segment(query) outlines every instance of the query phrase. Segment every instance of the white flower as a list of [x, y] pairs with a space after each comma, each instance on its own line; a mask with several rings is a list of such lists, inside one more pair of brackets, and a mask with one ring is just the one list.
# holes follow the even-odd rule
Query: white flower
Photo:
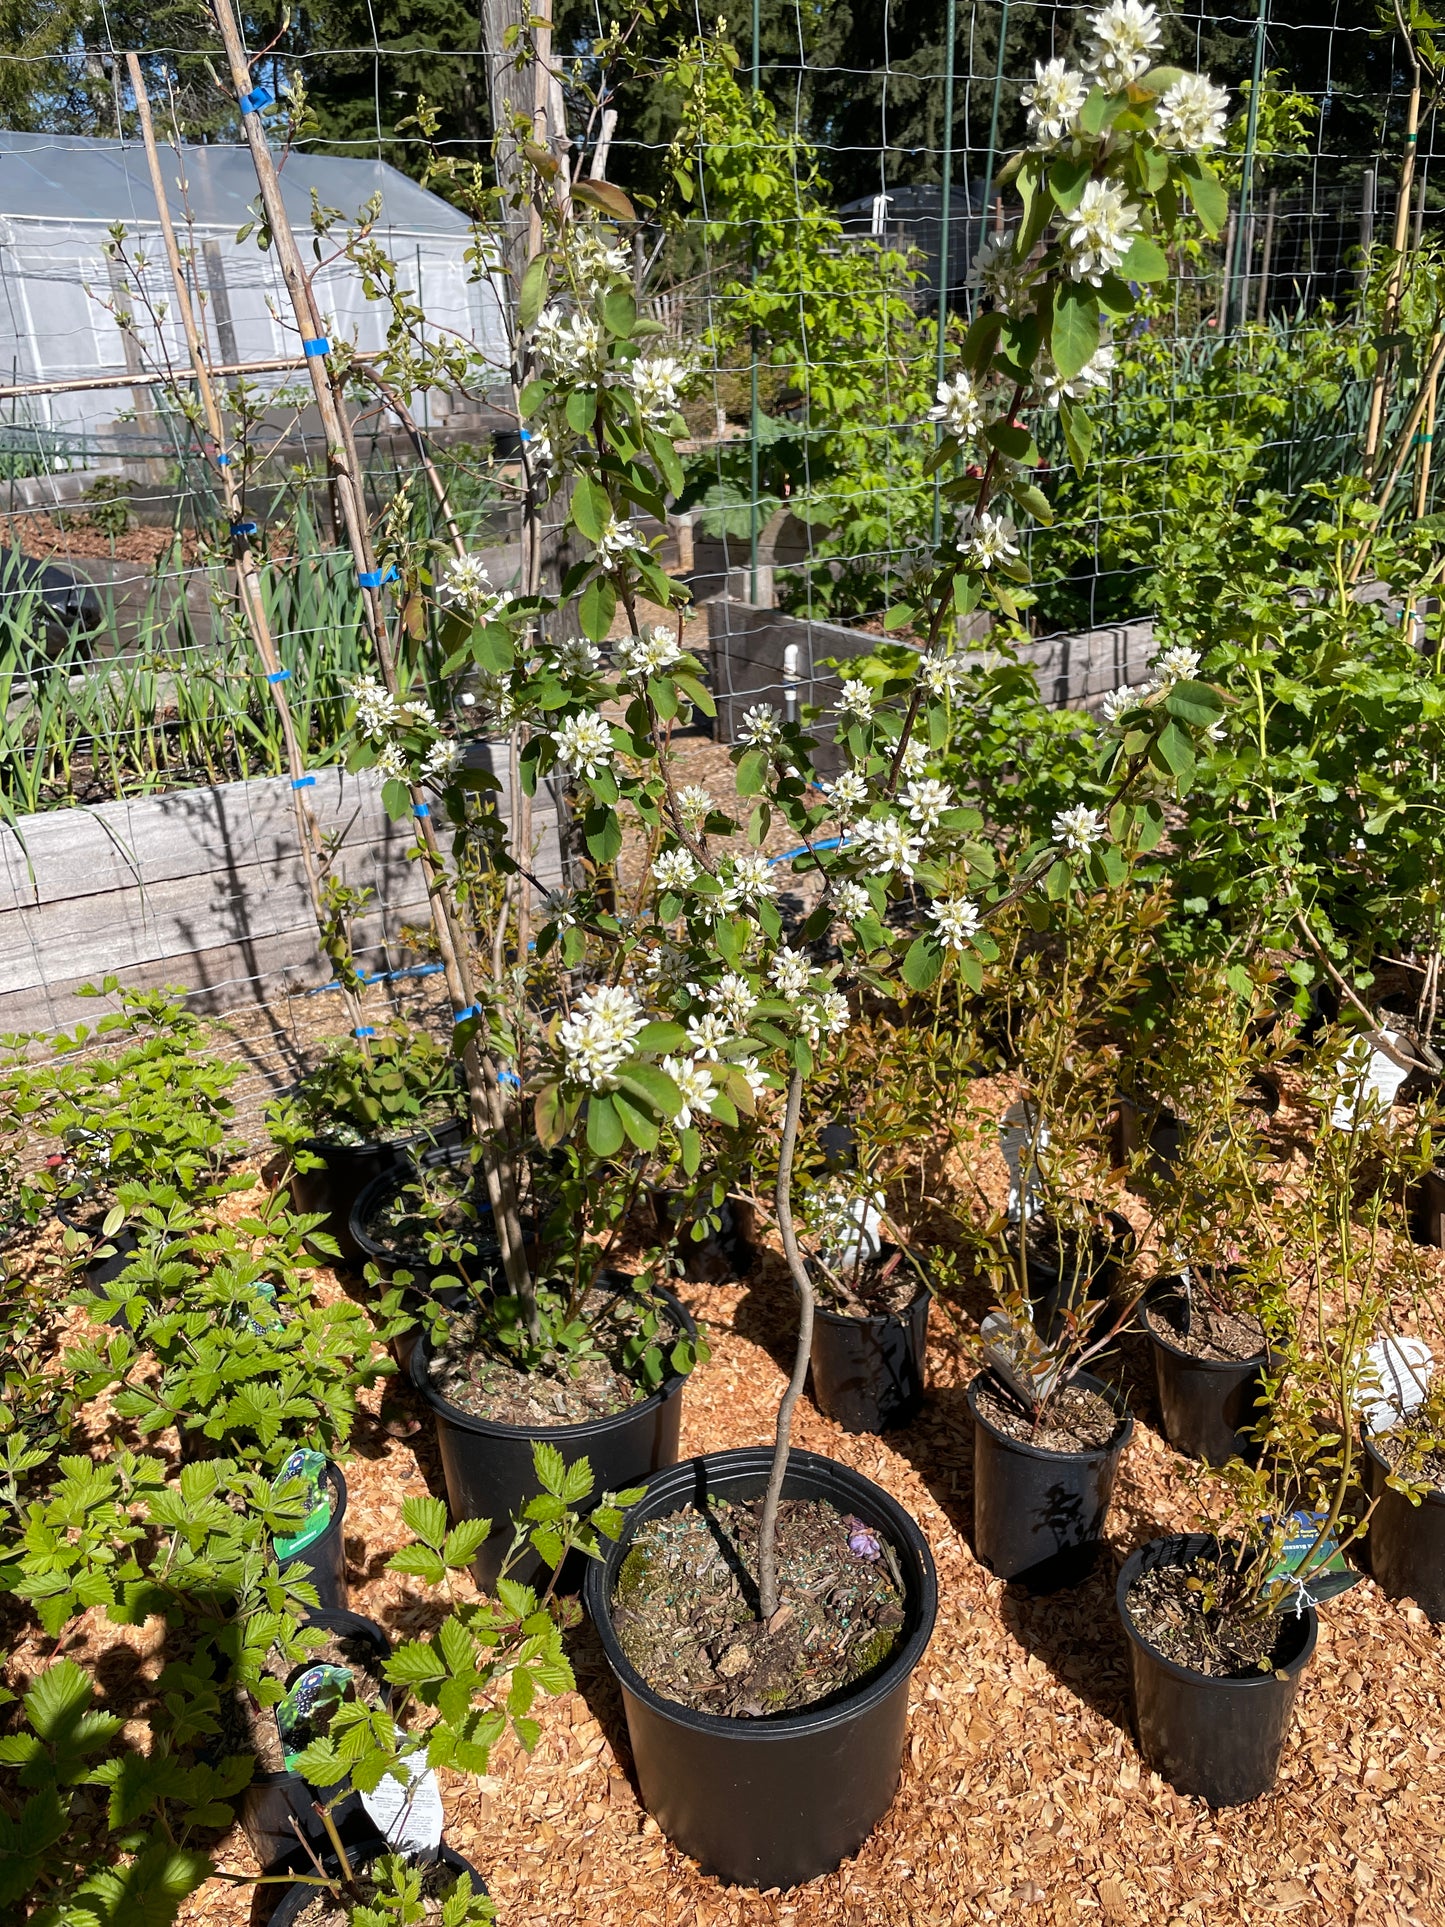
[[568, 678], [586, 678], [595, 674], [600, 666], [600, 651], [591, 641], [580, 637], [572, 637], [553, 645], [554, 660], [559, 673]]
[[809, 1042], [815, 1046], [823, 1035], [838, 1035], [848, 1028], [850, 1015], [846, 997], [838, 991], [829, 991], [824, 993], [813, 1003], [805, 1008], [802, 1018], [804, 1032]]
[[824, 791], [839, 821], [846, 825], [867, 800], [868, 794], [867, 781], [860, 771], [850, 769], [844, 771], [830, 783], [823, 784]]
[[970, 562], [983, 572], [991, 569], [996, 562], [1014, 557], [1020, 553], [1015, 524], [1007, 515], [995, 515], [986, 509], [979, 514], [972, 505], [966, 505], [958, 512], [958, 544]]
[[539, 475], [553, 466], [555, 459], [553, 444], [550, 435], [545, 432], [535, 432], [523, 430], [521, 435], [526, 447], [528, 463], [533, 473]]
[[1027, 121], [1030, 137], [1037, 145], [1054, 145], [1071, 133], [1078, 114], [1089, 94], [1089, 82], [1083, 74], [1069, 68], [1064, 60], [1055, 57], [1046, 64], [1035, 61], [1035, 81], [1021, 91], [1020, 99], [1027, 111]]
[[772, 1087], [767, 1073], [762, 1070], [754, 1058], [745, 1058], [738, 1061], [734, 1067], [742, 1073], [755, 1100]]
[[638, 683], [669, 668], [679, 660], [683, 653], [673, 632], [661, 627], [653, 627], [640, 636], [627, 636], [612, 644], [613, 665], [622, 679]]
[[421, 772], [423, 777], [439, 783], [445, 782], [461, 766], [463, 758], [461, 747], [451, 739], [438, 739], [428, 750], [422, 764]]
[[874, 709], [874, 697], [866, 682], [860, 679], [848, 679], [843, 682], [838, 704], [841, 713], [863, 724], [872, 720]]
[[624, 377], [637, 403], [639, 411], [645, 421], [658, 425], [665, 425], [677, 411], [681, 389], [691, 374], [689, 363], [672, 356], [640, 357], [631, 364]]
[[684, 822], [694, 828], [701, 824], [714, 807], [713, 799], [705, 787], [698, 785], [687, 785], [680, 790], [677, 798], [678, 810]]
[[695, 1112], [706, 1112], [713, 1102], [714, 1092], [712, 1074], [703, 1062], [667, 1056], [661, 1061], [661, 1068], [672, 1080], [677, 1087], [683, 1102], [673, 1121], [677, 1128], [686, 1129], [691, 1125]]
[[565, 1079], [596, 1091], [607, 1089], [619, 1065], [635, 1052], [635, 1037], [647, 1021], [641, 1005], [631, 992], [620, 986], [601, 986], [581, 993], [575, 1012], [561, 1023], [557, 1032], [557, 1045], [563, 1056]]
[[498, 728], [509, 729], [521, 716], [521, 709], [513, 694], [509, 679], [491, 672], [477, 672], [475, 698], [485, 711], [489, 720]]
[[1020, 307], [1030, 279], [1027, 266], [1016, 259], [1012, 235], [994, 234], [985, 238], [974, 257], [973, 268], [980, 281], [983, 291], [998, 311], [1006, 315], [1013, 315]]
[[769, 971], [769, 978], [784, 998], [794, 998], [806, 991], [811, 982], [813, 972], [811, 963], [807, 956], [784, 945], [776, 953]]
[[957, 951], [965, 948], [967, 941], [980, 926], [980, 913], [976, 905], [966, 898], [938, 899], [931, 903], [928, 913], [937, 925], [939, 939], [945, 948]]
[[616, 569], [629, 555], [641, 551], [643, 544], [631, 520], [619, 521], [610, 514], [596, 545], [596, 560], [604, 570]]
[[760, 704], [750, 707], [744, 714], [738, 737], [743, 744], [758, 749], [770, 749], [779, 741], [781, 725], [778, 713], [771, 705]]
[[376, 677], [367, 675], [349, 685], [349, 692], [355, 706], [357, 727], [364, 736], [374, 739], [384, 736], [401, 722], [401, 712], [395, 700]]
[[972, 380], [961, 370], [951, 381], [940, 382], [936, 390], [937, 404], [928, 411], [928, 419], [942, 424], [948, 434], [962, 441], [978, 433], [982, 425], [982, 406]]
[[1040, 396], [1047, 406], [1057, 408], [1063, 399], [1078, 399], [1095, 389], [1105, 389], [1109, 387], [1114, 366], [1115, 352], [1113, 344], [1106, 339], [1083, 367], [1067, 378], [1059, 374], [1047, 349], [1043, 350], [1038, 358], [1036, 380]]
[[[935, 697], [951, 696], [957, 692], [969, 674], [968, 668], [961, 658], [946, 650], [936, 650], [926, 654], [921, 658], [917, 674], [929, 693]], [[913, 740], [908, 747], [913, 749]]]
[[610, 727], [597, 710], [589, 710], [567, 718], [553, 736], [558, 762], [573, 773], [592, 778], [611, 764], [612, 744]]
[[587, 388], [597, 385], [599, 367], [606, 351], [602, 326], [594, 317], [578, 312], [565, 317], [556, 305], [548, 305], [539, 315], [533, 331], [533, 344], [537, 358], [545, 372], [569, 386]]
[[463, 609], [478, 622], [491, 622], [515, 599], [511, 592], [499, 589], [491, 580], [488, 569], [478, 555], [465, 554], [450, 559], [443, 573], [438, 592], [440, 599], [453, 606]]
[[689, 1041], [694, 1057], [718, 1060], [722, 1046], [730, 1042], [734, 1033], [726, 1018], [717, 1011], [709, 1011], [687, 1019]]
[[746, 854], [732, 860], [730, 874], [723, 878], [722, 907], [730, 912], [744, 904], [774, 897], [779, 886], [777, 877], [767, 858], [756, 854]]
[[1089, 180], [1075, 209], [1064, 216], [1067, 271], [1072, 279], [1099, 286], [1105, 273], [1119, 267], [1133, 240], [1142, 210], [1128, 200], [1124, 186], [1109, 180]]
[[854, 924], [873, 910], [872, 901], [865, 886], [853, 880], [848, 880], [837, 885], [833, 893], [838, 919]]
[[378, 756], [377, 767], [385, 778], [407, 781], [409, 775], [409, 768], [405, 753], [399, 745], [389, 742], [384, 744]]
[[1135, 687], [1122, 685], [1105, 695], [1101, 703], [1101, 712], [1105, 721], [1111, 725], [1117, 723], [1121, 717], [1139, 705], [1146, 695], [1152, 693], [1154, 685], [1149, 683]]
[[736, 1030], [744, 1028], [759, 999], [747, 978], [736, 972], [728, 972], [704, 993], [706, 1002]]
[[869, 874], [887, 876], [896, 868], [906, 880], [911, 878], [923, 852], [923, 839], [897, 817], [885, 817], [860, 821], [854, 830], [852, 840], [866, 855]]
[[681, 892], [691, 884], [697, 875], [697, 866], [693, 857], [685, 848], [673, 848], [660, 853], [651, 866], [652, 875], [664, 892]]
[[951, 788], [939, 779], [931, 778], [910, 782], [901, 794], [900, 801], [912, 821], [927, 835], [937, 828], [942, 813], [954, 806]]
[[608, 230], [594, 225], [587, 225], [573, 231], [572, 262], [579, 279], [586, 290], [594, 299], [618, 282], [631, 280], [631, 263], [626, 249], [614, 243]]
[[905, 745], [899, 766], [901, 772], [905, 777], [914, 778], [921, 776], [926, 766], [929, 755], [928, 744], [915, 736], [910, 736], [909, 742]]
[[1150, 56], [1161, 46], [1157, 9], [1138, 0], [1111, 0], [1111, 4], [1088, 18], [1091, 40], [1085, 67], [1107, 91], [1118, 92], [1145, 73], [1151, 64]]
[[1085, 854], [1107, 835], [1106, 821], [1099, 813], [1084, 805], [1077, 805], [1055, 815], [1052, 825], [1052, 835], [1065, 849]]
[[547, 893], [543, 900], [542, 911], [544, 921], [555, 924], [559, 932], [573, 927], [577, 921], [573, 907], [577, 899], [574, 893], [563, 887]]
[[1154, 687], [1167, 687], [1175, 682], [1192, 679], [1197, 672], [1201, 658], [1200, 652], [1183, 645], [1174, 645], [1160, 653], [1151, 664], [1156, 673]]
[[1157, 114], [1157, 128], [1161, 144], [1169, 148], [1195, 152], [1221, 145], [1224, 141], [1228, 99], [1228, 90], [1216, 86], [1203, 74], [1185, 74], [1163, 94]]

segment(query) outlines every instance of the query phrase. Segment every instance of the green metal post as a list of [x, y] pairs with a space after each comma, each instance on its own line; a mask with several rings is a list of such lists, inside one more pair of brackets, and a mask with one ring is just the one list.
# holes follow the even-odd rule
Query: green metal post
[[[760, 424], [757, 329], [755, 322], [750, 329], [750, 403], [749, 510], [750, 572], [749, 601], [756, 606], [758, 597], [760, 464], [759, 457]], [[760, 89], [760, 0], [752, 0], [752, 51], [751, 84], [755, 102]], [[750, 236], [750, 287], [756, 283], [756, 230]]]
[[[955, 0], [948, 0], [946, 15], [946, 44], [942, 164], [936, 371], [937, 381], [941, 384], [946, 376], [946, 336], [950, 279], [951, 179], [953, 168], [953, 143], [956, 19]], [[932, 535], [935, 547], [942, 538], [941, 475], [935, 472]], [[942, 423], [936, 427], [936, 444], [943, 434]]]
[[[1237, 307], [1241, 321], [1247, 319], [1248, 288], [1245, 279], [1245, 254], [1247, 243], [1247, 219], [1252, 192], [1256, 147], [1259, 100], [1262, 80], [1265, 34], [1269, 0], [1258, 0], [1253, 56], [1252, 81], [1248, 110], [1239, 202], [1237, 211], [1234, 252], [1230, 270], [1230, 308]], [[1230, 323], [1227, 312], [1223, 318], [1226, 332]]]

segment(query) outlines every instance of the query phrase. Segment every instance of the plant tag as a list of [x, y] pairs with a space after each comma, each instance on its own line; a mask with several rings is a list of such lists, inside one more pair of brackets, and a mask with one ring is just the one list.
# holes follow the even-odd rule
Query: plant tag
[[441, 1842], [444, 1817], [441, 1796], [433, 1769], [403, 1764], [407, 1779], [386, 1775], [372, 1792], [360, 1792], [361, 1805], [395, 1852], [434, 1852]]
[[849, 1196], [840, 1192], [837, 1198], [837, 1207], [820, 1242], [823, 1260], [836, 1270], [852, 1271], [879, 1255], [883, 1238], [883, 1224], [880, 1207], [882, 1201], [876, 1196], [859, 1195]]
[[342, 1702], [355, 1696], [350, 1668], [326, 1663], [319, 1663], [306, 1669], [294, 1679], [276, 1708], [276, 1719], [287, 1769], [293, 1769], [296, 1760], [330, 1720], [331, 1715]]
[[984, 1357], [988, 1366], [1018, 1399], [1031, 1408], [1049, 1396], [1059, 1382], [1064, 1360], [1046, 1347], [1033, 1326], [1016, 1320], [1004, 1310], [994, 1309], [986, 1315], [980, 1326]]
[[[1276, 1611], [1300, 1613], [1306, 1605], [1318, 1605], [1350, 1589], [1361, 1581], [1363, 1574], [1348, 1564], [1336, 1540], [1332, 1537], [1326, 1539], [1320, 1549], [1319, 1563], [1313, 1565], [1304, 1584], [1295, 1579], [1295, 1592], [1285, 1596]], [[1280, 1561], [1266, 1576], [1267, 1582], [1294, 1577], [1314, 1546], [1327, 1514], [1297, 1509], [1284, 1522], [1289, 1529]]]
[[1423, 1403], [1435, 1367], [1431, 1348], [1419, 1338], [1387, 1335], [1371, 1344], [1366, 1350], [1356, 1398], [1367, 1432], [1383, 1433]]
[[[1029, 1215], [1035, 1216], [1043, 1209], [1044, 1197], [1037, 1180], [1036, 1150], [1047, 1148], [1050, 1141], [1048, 1126], [1038, 1123], [1034, 1113], [1025, 1103], [1013, 1104], [1005, 1113], [999, 1125], [1000, 1148], [1009, 1172], [1007, 1215], [1010, 1222], [1017, 1224], [1023, 1215], [1025, 1188]], [[1027, 1153], [1027, 1174], [1023, 1169]]]
[[262, 1335], [282, 1329], [285, 1322], [277, 1305], [277, 1290], [274, 1282], [268, 1279], [258, 1279], [252, 1286], [255, 1302], [250, 1310], [237, 1306], [233, 1309], [232, 1316], [238, 1328], [256, 1335]]
[[[1348, 1129], [1357, 1121], [1367, 1121], [1388, 1113], [1399, 1090], [1411, 1073], [1398, 1065], [1364, 1037], [1357, 1037], [1352, 1043], [1342, 1066], [1342, 1087], [1331, 1111], [1331, 1121], [1336, 1127]], [[1406, 1041], [1399, 1032], [1386, 1029], [1379, 1033], [1389, 1045], [1397, 1047]]]
[[325, 1532], [331, 1521], [331, 1490], [326, 1476], [327, 1462], [323, 1455], [310, 1449], [301, 1448], [289, 1454], [272, 1482], [272, 1491], [276, 1492], [288, 1482], [303, 1479], [307, 1484], [306, 1512], [301, 1524], [292, 1534], [276, 1536], [273, 1543], [278, 1560], [287, 1560], [309, 1547]]

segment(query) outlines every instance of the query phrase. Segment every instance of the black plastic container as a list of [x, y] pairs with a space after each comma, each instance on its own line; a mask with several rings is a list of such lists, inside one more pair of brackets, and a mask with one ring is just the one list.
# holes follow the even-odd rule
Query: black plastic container
[[[417, 1279], [427, 1276], [427, 1265], [410, 1259], [372, 1232], [371, 1220], [378, 1207], [415, 1173], [418, 1164], [431, 1168], [458, 1166], [467, 1153], [464, 1143], [440, 1147], [421, 1160], [407, 1160], [372, 1179], [354, 1200], [349, 1217], [349, 1237], [361, 1265], [374, 1264], [383, 1280], [390, 1281], [398, 1270], [407, 1270]], [[470, 1266], [478, 1277], [487, 1276], [501, 1267], [501, 1251], [492, 1226], [491, 1206], [486, 1197], [484, 1181], [479, 1172], [474, 1174], [477, 1216], [475, 1224], [469, 1227], [465, 1239], [478, 1248]]]
[[[1032, 1308], [1035, 1327], [1046, 1342], [1052, 1342], [1068, 1309], [1106, 1297], [1121, 1264], [1133, 1250], [1135, 1235], [1127, 1219], [1113, 1210], [1103, 1213], [1110, 1231], [1096, 1234], [1087, 1262], [1076, 1268], [1061, 1257], [1054, 1265], [1042, 1261], [1026, 1250], [1026, 1287]], [[1017, 1277], [1017, 1228], [1010, 1232], [1012, 1270]], [[1097, 1326], [1108, 1312], [1090, 1321]]]
[[[1248, 1459], [1258, 1448], [1245, 1432], [1253, 1423], [1268, 1357], [1266, 1350], [1245, 1361], [1219, 1360], [1195, 1356], [1165, 1336], [1147, 1315], [1142, 1322], [1151, 1348], [1165, 1436], [1173, 1448], [1211, 1465], [1221, 1465], [1236, 1457]], [[1148, 1308], [1180, 1330], [1181, 1320], [1173, 1313], [1184, 1304], [1181, 1294], [1168, 1285], [1150, 1296]]]
[[1438, 1169], [1433, 1169], [1426, 1173], [1414, 1190], [1411, 1198], [1411, 1225], [1413, 1236], [1417, 1242], [1438, 1248], [1445, 1247], [1445, 1173]]
[[321, 1608], [348, 1611], [349, 1596], [344, 1545], [344, 1524], [347, 1505], [347, 1486], [340, 1469], [328, 1460], [326, 1476], [332, 1487], [333, 1501], [330, 1521], [320, 1536], [303, 1550], [279, 1562], [280, 1571], [300, 1577], [303, 1566], [309, 1569], [305, 1575], [315, 1587]]
[[1425, 1494], [1417, 1507], [1405, 1495], [1388, 1487], [1389, 1466], [1368, 1436], [1363, 1442], [1367, 1458], [1367, 1487], [1370, 1497], [1379, 1499], [1370, 1517], [1367, 1543], [1370, 1566], [1373, 1577], [1390, 1598], [1411, 1598], [1436, 1622], [1445, 1621], [1445, 1492], [1437, 1489]]
[[818, 1455], [793, 1451], [782, 1491], [787, 1498], [822, 1499], [865, 1520], [890, 1543], [898, 1557], [905, 1588], [905, 1619], [898, 1646], [876, 1675], [822, 1708], [753, 1719], [712, 1716], [666, 1700], [644, 1681], [624, 1655], [612, 1628], [610, 1605], [620, 1567], [639, 1523], [695, 1505], [708, 1493], [739, 1500], [757, 1497], [766, 1489], [772, 1450], [750, 1447], [696, 1458], [650, 1479], [645, 1498], [629, 1512], [621, 1538], [588, 1572], [585, 1601], [623, 1695], [631, 1747], [644, 1804], [671, 1841], [726, 1883], [755, 1888], [788, 1888], [826, 1873], [857, 1851], [887, 1810], [896, 1792], [906, 1732], [909, 1679], [927, 1647], [937, 1611], [937, 1580], [927, 1542], [911, 1517], [892, 1497], [856, 1472]]
[[397, 1138], [352, 1145], [321, 1138], [306, 1139], [302, 1148], [322, 1161], [315, 1169], [292, 1172], [290, 1186], [294, 1208], [301, 1213], [326, 1213], [322, 1229], [336, 1240], [346, 1266], [359, 1267], [365, 1259], [351, 1232], [351, 1213], [362, 1191], [375, 1180], [408, 1165], [433, 1147], [458, 1145], [465, 1139], [466, 1127], [460, 1119], [451, 1119], [425, 1130]]
[[[258, 1773], [240, 1795], [238, 1817], [259, 1865], [267, 1872], [299, 1868], [307, 1864], [306, 1853], [291, 1824], [293, 1814], [313, 1852], [323, 1852], [329, 1844], [325, 1828], [313, 1807], [313, 1792], [300, 1774], [286, 1768], [278, 1772]], [[306, 1623], [328, 1631], [370, 1640], [383, 1660], [391, 1655], [391, 1642], [378, 1623], [349, 1611], [322, 1608], [308, 1614]], [[363, 1849], [382, 1845], [381, 1836], [355, 1793], [349, 1794], [332, 1812], [344, 1845]]]
[[923, 1286], [903, 1313], [856, 1317], [816, 1307], [811, 1347], [813, 1397], [821, 1412], [851, 1433], [878, 1433], [908, 1423], [916, 1414], [924, 1398], [927, 1325], [933, 1294]]
[[1128, 1557], [1118, 1577], [1116, 1604], [1129, 1645], [1136, 1732], [1143, 1761], [1180, 1793], [1201, 1798], [1216, 1808], [1240, 1805], [1265, 1795], [1275, 1783], [1301, 1675], [1314, 1653], [1318, 1630], [1317, 1611], [1282, 1615], [1273, 1669], [1241, 1678], [1213, 1678], [1167, 1659], [1137, 1629], [1127, 1607], [1128, 1592], [1142, 1572], [1162, 1566], [1187, 1566], [1214, 1546], [1206, 1535], [1192, 1534], [1151, 1541]]
[[[88, 1211], [83, 1197], [57, 1202], [54, 1208], [56, 1217], [62, 1225], [99, 1242], [102, 1249], [109, 1249], [110, 1256], [93, 1258], [83, 1269], [86, 1285], [98, 1292], [117, 1280], [140, 1248], [140, 1231], [129, 1223], [122, 1224], [112, 1236], [103, 1236], [102, 1229], [106, 1212]], [[124, 1322], [119, 1317], [114, 1322]]]
[[753, 1272], [757, 1255], [754, 1243], [755, 1215], [751, 1203], [743, 1198], [726, 1197], [717, 1211], [718, 1228], [699, 1241], [691, 1236], [692, 1218], [682, 1192], [655, 1187], [649, 1191], [653, 1217], [658, 1234], [664, 1238], [677, 1237], [673, 1257], [686, 1282], [720, 1284], [741, 1281]]
[[[269, 1927], [292, 1927], [306, 1905], [316, 1895], [317, 1887], [313, 1884], [296, 1883], [283, 1889], [280, 1899], [270, 1916]], [[474, 1894], [485, 1897], [487, 1889], [481, 1875], [466, 1860], [443, 1843], [435, 1854], [450, 1870], [454, 1877], [469, 1876]], [[333, 1855], [321, 1856], [322, 1864], [334, 1869], [336, 1863]], [[364, 1865], [376, 1854], [364, 1853], [356, 1857]]]
[[[533, 1466], [533, 1441], [554, 1445], [568, 1464], [586, 1456], [594, 1476], [593, 1498], [637, 1484], [651, 1473], [677, 1463], [684, 1377], [670, 1372], [659, 1389], [621, 1413], [606, 1418], [543, 1429], [502, 1425], [466, 1413], [442, 1397], [431, 1384], [429, 1370], [432, 1348], [427, 1333], [419, 1334], [410, 1360], [412, 1382], [433, 1414], [453, 1520], [487, 1518], [494, 1528], [471, 1568], [481, 1588], [491, 1590], [512, 1537], [512, 1516], [540, 1491]], [[693, 1337], [697, 1326], [674, 1295], [658, 1286], [657, 1295], [667, 1305], [680, 1330]], [[528, 1584], [542, 1575], [542, 1563], [529, 1549], [508, 1576]]]
[[1069, 1382], [1103, 1397], [1119, 1415], [1119, 1425], [1108, 1445], [1087, 1451], [1061, 1452], [1030, 1446], [996, 1429], [979, 1411], [976, 1392], [985, 1375], [971, 1382], [966, 1397], [974, 1423], [974, 1552], [997, 1577], [1043, 1592], [1076, 1583], [1087, 1574], [1097, 1557], [1120, 1458], [1134, 1426], [1121, 1391], [1085, 1373], [1079, 1373]]

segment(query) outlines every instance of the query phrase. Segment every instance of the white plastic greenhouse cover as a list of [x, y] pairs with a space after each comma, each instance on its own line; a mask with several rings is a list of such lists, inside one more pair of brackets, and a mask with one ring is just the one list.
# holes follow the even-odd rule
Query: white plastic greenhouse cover
[[[129, 301], [144, 368], [187, 366], [143, 146], [122, 140], [0, 131], [0, 384], [127, 372], [126, 341], [111, 310], [115, 269], [103, 251], [115, 223], [124, 225], [126, 254], [145, 257], [139, 283], [161, 319], [158, 327], [141, 301]], [[290, 153], [280, 169], [284, 195], [309, 266], [312, 195], [352, 225], [373, 195], [381, 194], [382, 213], [371, 232], [397, 265], [401, 286], [415, 293], [432, 327], [461, 334], [501, 369], [507, 360], [499, 303], [489, 283], [473, 281], [466, 254], [473, 232], [465, 216], [384, 162]], [[256, 217], [257, 181], [247, 147], [214, 145], [184, 149], [185, 197], [176, 184], [182, 172], [174, 148], [161, 148], [170, 209], [183, 249], [192, 236], [211, 349], [219, 362], [299, 355], [299, 342], [273, 252], [260, 250], [254, 233], [238, 244], [236, 231]], [[0, 407], [0, 422], [28, 422], [68, 437], [100, 433], [133, 406], [129, 389], [13, 399]], [[333, 335], [368, 350], [384, 345], [388, 310], [366, 298], [357, 271], [345, 259], [324, 265], [316, 276], [316, 296]], [[256, 377], [268, 387], [296, 377]]]

